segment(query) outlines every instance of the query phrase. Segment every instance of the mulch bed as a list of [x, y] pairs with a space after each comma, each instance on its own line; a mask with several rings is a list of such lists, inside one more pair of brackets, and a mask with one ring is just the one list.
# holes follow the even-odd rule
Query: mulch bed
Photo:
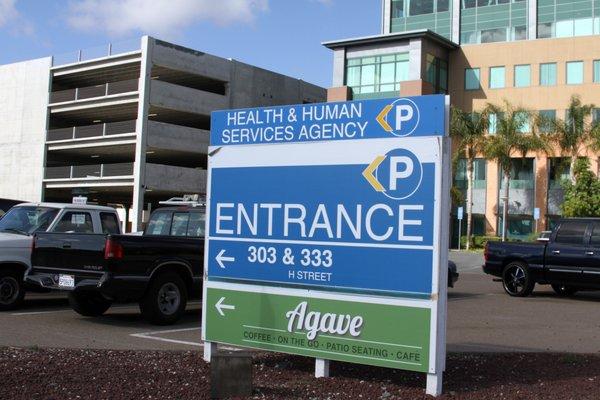
[[[210, 368], [202, 359], [202, 352], [123, 351], [19, 348], [0, 348], [0, 399], [210, 399]], [[600, 355], [549, 354], [545, 353], [493, 354], [479, 353], [475, 354], [452, 354], [448, 356], [443, 399], [600, 399]], [[254, 358], [254, 394], [251, 399], [320, 399], [432, 399], [424, 394], [425, 378], [423, 374], [343, 363], [332, 363], [331, 372], [332, 378], [318, 379], [313, 378], [314, 359], [276, 354], [255, 353]]]

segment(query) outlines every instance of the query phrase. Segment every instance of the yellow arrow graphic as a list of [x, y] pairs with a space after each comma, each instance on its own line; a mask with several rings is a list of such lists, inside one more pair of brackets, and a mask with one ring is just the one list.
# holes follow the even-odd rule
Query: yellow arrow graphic
[[364, 178], [368, 181], [375, 190], [379, 192], [383, 192], [385, 190], [379, 181], [375, 178], [374, 173], [380, 164], [385, 160], [386, 156], [377, 156], [372, 163], [370, 163], [368, 167], [364, 170], [362, 174]]
[[393, 130], [391, 126], [388, 123], [386, 119], [387, 115], [393, 107], [392, 105], [388, 105], [384, 107], [384, 108], [378, 115], [376, 118], [377, 122], [381, 125], [384, 130], [388, 132], [392, 132]]

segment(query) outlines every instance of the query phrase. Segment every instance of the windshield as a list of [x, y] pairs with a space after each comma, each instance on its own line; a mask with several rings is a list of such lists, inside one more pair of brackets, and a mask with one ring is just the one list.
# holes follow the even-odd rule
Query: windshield
[[32, 233], [46, 230], [57, 214], [59, 210], [52, 208], [27, 206], [11, 208], [0, 220], [0, 232], [8, 232], [26, 234], [32, 234]]

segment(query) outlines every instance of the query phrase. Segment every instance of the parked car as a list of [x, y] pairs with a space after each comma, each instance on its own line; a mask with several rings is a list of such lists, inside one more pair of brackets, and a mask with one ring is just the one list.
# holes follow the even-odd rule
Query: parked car
[[142, 235], [124, 235], [100, 233], [85, 233], [73, 235], [54, 233], [36, 233], [32, 254], [32, 266], [26, 281], [41, 288], [68, 291], [70, 304], [77, 313], [86, 316], [99, 316], [105, 313], [114, 302], [138, 302], [143, 317], [154, 324], [165, 325], [175, 323], [184, 312], [189, 297], [200, 297], [202, 286], [205, 216], [205, 207], [202, 203], [173, 201], [169, 203], [181, 205], [159, 208], [153, 212]]
[[23, 300], [26, 290], [34, 290], [39, 291], [39, 287], [24, 284], [24, 276], [30, 266], [33, 235], [37, 232], [53, 232], [70, 237], [76, 232], [107, 233], [120, 233], [120, 226], [117, 213], [114, 208], [85, 205], [63, 204], [53, 203], [25, 203], [12, 207], [0, 220], [0, 311], [12, 310], [20, 306]]
[[533, 291], [535, 284], [550, 284], [556, 293], [563, 296], [572, 295], [580, 289], [600, 289], [600, 219], [592, 218], [577, 219], [564, 219], [559, 222], [548, 238], [529, 243], [519, 242], [487, 242], [484, 253], [485, 263], [483, 267], [484, 272], [501, 278], [504, 289], [510, 296], [525, 297]]
[[454, 287], [454, 285], [458, 279], [459, 275], [456, 264], [452, 261], [448, 259], [448, 287]]

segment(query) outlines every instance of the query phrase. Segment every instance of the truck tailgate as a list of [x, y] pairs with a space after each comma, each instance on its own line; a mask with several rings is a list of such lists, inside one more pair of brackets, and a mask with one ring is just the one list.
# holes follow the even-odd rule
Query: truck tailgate
[[43, 286], [60, 288], [58, 284], [63, 274], [74, 278], [74, 286], [78, 286], [82, 281], [91, 280], [98, 280], [106, 271], [106, 262], [104, 258], [104, 251], [106, 236], [101, 234], [38, 233], [35, 238], [32, 253], [32, 269], [30, 274], [42, 274], [45, 278]]

